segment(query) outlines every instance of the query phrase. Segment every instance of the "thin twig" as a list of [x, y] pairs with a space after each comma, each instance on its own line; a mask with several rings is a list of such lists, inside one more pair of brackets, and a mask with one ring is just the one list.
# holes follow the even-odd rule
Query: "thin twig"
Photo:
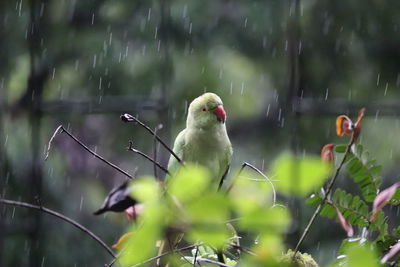
[[223, 263], [216, 261], [206, 258], [199, 257], [197, 260], [199, 262], [205, 262], [213, 264], [224, 267], [230, 267], [230, 266], [224, 263]]
[[104, 248], [105, 248], [110, 255], [114, 258], [116, 257], [114, 253], [101, 239], [88, 229], [72, 219], [64, 215], [50, 209], [46, 208], [42, 206], [33, 205], [25, 202], [15, 201], [14, 200], [2, 199], [0, 197], [0, 203], [8, 205], [23, 207], [31, 209], [35, 209], [54, 216], [60, 219], [65, 221], [70, 224], [74, 226], [88, 235], [98, 243]]
[[137, 123], [144, 128], [149, 132], [167, 149], [169, 153], [175, 157], [180, 164], [183, 164], [183, 162], [169, 146], [165, 144], [165, 143], [153, 130], [138, 119], [135, 117], [127, 113], [124, 114], [119, 117], [125, 122], [133, 122]]
[[138, 150], [133, 147], [133, 142], [131, 141], [129, 141], [129, 147], [126, 149], [128, 150], [138, 154], [142, 156], [153, 163], [167, 174], [169, 174], [169, 171], [159, 163], [157, 162], [152, 158], [146, 154]]
[[[153, 149], [153, 158], [156, 163], [157, 159], [157, 150], [158, 142], [156, 137], [157, 135], [158, 130], [162, 129], [164, 125], [160, 124], [155, 127], [154, 132]], [[156, 164], [153, 165], [154, 169], [154, 177], [156, 178], [158, 177], [157, 172], [157, 168]]]
[[231, 246], [233, 248], [249, 254], [253, 256], [257, 256], [257, 254], [250, 249], [239, 245], [238, 244], [230, 243], [229, 246]]
[[239, 171], [235, 179], [232, 183], [228, 189], [228, 192], [232, 189], [238, 177], [240, 177], [241, 174], [245, 167], [248, 167], [255, 171], [263, 177], [271, 186], [273, 193], [273, 205], [275, 205], [276, 201], [276, 191], [274, 185], [270, 179], [260, 170], [251, 164], [246, 162], [243, 162]]
[[196, 246], [196, 249], [193, 262], [193, 266], [195, 266], [197, 261], [198, 252], [199, 250], [199, 246]]
[[134, 179], [134, 177], [114, 164], [110, 162], [95, 152], [90, 149], [82, 142], [73, 135], [62, 126], [64, 125], [60, 125], [55, 131], [49, 141], [47, 150], [45, 158], [46, 161], [48, 158], [52, 144], [53, 141], [57, 134], [61, 133], [65, 133], [66, 134], [73, 140], [92, 155], [108, 165], [119, 172], [126, 176], [130, 179]]
[[293, 257], [295, 257], [295, 256], [298, 251], [300, 246], [304, 240], [308, 233], [317, 216], [318, 216], [321, 211], [323, 204], [325, 203], [329, 196], [331, 191], [340, 171], [344, 164], [348, 155], [350, 154], [352, 145], [354, 144], [355, 140], [354, 136], [353, 134], [347, 146], [345, 153], [342, 160], [339, 165], [336, 169], [332, 177], [332, 178], [328, 184], [327, 187], [324, 197], [322, 201], [318, 206], [310, 219], [299, 240], [294, 250]]
[[187, 250], [192, 249], [196, 247], [196, 245], [191, 245], [177, 249], [169, 251], [166, 252], [156, 256], [148, 259], [140, 263], [136, 264], [130, 267], [135, 267], [140, 266], [145, 264], [163, 257], [172, 253], [181, 252]]

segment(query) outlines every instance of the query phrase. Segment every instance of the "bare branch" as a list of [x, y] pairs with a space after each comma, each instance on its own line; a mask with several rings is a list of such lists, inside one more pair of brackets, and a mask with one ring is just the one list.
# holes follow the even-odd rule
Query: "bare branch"
[[159, 163], [157, 162], [152, 158], [146, 154], [138, 150], [133, 147], [133, 142], [131, 141], [129, 141], [129, 147], [126, 149], [128, 150], [138, 154], [142, 156], [153, 163], [167, 174], [169, 174], [169, 171]]
[[263, 177], [271, 186], [273, 193], [273, 205], [275, 205], [276, 201], [276, 191], [274, 185], [271, 180], [271, 179], [266, 176], [263, 172], [251, 164], [246, 162], [243, 162], [241, 167], [235, 179], [232, 183], [228, 189], [228, 192], [232, 189], [234, 185], [237, 178], [241, 176], [240, 175], [244, 169], [246, 167], [247, 167], [255, 171]]
[[206, 258], [198, 257], [197, 260], [199, 262], [205, 262], [213, 264], [224, 267], [230, 267], [230, 266], [224, 263], [223, 263], [216, 261]]
[[164, 253], [148, 259], [140, 263], [136, 264], [130, 267], [135, 267], [144, 265], [145, 264], [163, 257], [170, 254], [178, 252], [182, 252], [183, 251], [192, 249], [196, 247], [198, 245], [191, 245], [177, 249], [169, 251], [168, 251]]
[[180, 164], [183, 164], [183, 162], [169, 146], [165, 144], [165, 142], [160, 139], [153, 130], [138, 119], [135, 117], [127, 113], [124, 114], [119, 117], [125, 122], [132, 122], [137, 123], [144, 128], [160, 142], [168, 151], [171, 155], [175, 157]]
[[88, 235], [98, 243], [114, 258], [116, 257], [114, 253], [101, 239], [88, 229], [72, 219], [64, 215], [50, 209], [46, 208], [42, 206], [33, 205], [25, 202], [16, 201], [5, 199], [1, 199], [0, 197], [0, 203], [13, 206], [25, 207], [26, 208], [38, 210], [56, 217], [74, 226], [80, 230]]
[[102, 161], [114, 169], [126, 176], [130, 179], [134, 179], [134, 177], [114, 164], [110, 162], [103, 157], [98, 154], [90, 149], [82, 142], [73, 135], [62, 126], [64, 125], [60, 125], [55, 131], [49, 141], [47, 150], [45, 158], [46, 161], [49, 155], [52, 143], [57, 134], [61, 133], [65, 133], [66, 134], [79, 145], [95, 157]]

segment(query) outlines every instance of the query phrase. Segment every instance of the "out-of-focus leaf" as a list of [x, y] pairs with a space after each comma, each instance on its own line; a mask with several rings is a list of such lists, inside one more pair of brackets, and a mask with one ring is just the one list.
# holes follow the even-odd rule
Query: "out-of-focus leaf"
[[224, 223], [228, 219], [229, 211], [229, 203], [225, 195], [221, 193], [210, 193], [212, 194], [205, 195], [199, 200], [189, 204], [185, 211], [186, 217], [189, 222], [193, 224], [217, 224]]
[[201, 224], [203, 225], [193, 225], [187, 233], [187, 238], [189, 242], [194, 243], [200, 241], [204, 242], [209, 245], [214, 247], [221, 248], [225, 245], [229, 237], [230, 237], [228, 229], [222, 224], [213, 224], [207, 225]]
[[[243, 171], [240, 177], [236, 178], [238, 179], [230, 192], [231, 200], [234, 206], [236, 211], [240, 214], [246, 213], [260, 206], [272, 206], [272, 189], [271, 184], [267, 181], [261, 176], [252, 172]], [[253, 180], [256, 179], [256, 181]]]
[[361, 267], [359, 266], [368, 267], [375, 267], [379, 266], [377, 256], [374, 250], [370, 248], [367, 244], [363, 245], [357, 244], [350, 247], [346, 250], [347, 256], [347, 261], [344, 265], [344, 266], [349, 267]]
[[210, 175], [209, 171], [205, 168], [198, 165], [187, 164], [184, 168], [180, 168], [177, 174], [169, 180], [168, 191], [169, 193], [174, 196], [181, 202], [186, 202], [194, 199], [202, 195], [204, 191], [208, 188], [210, 181]]
[[287, 230], [290, 223], [290, 215], [286, 208], [284, 208], [277, 206], [273, 208], [260, 207], [251, 211], [250, 213], [242, 215], [241, 220], [239, 220], [239, 227], [243, 230], [259, 232], [264, 233], [270, 232], [275, 233], [282, 233]]
[[141, 203], [145, 203], [157, 201], [160, 197], [161, 190], [160, 185], [160, 184], [155, 181], [153, 177], [142, 177], [132, 181], [130, 185], [133, 188], [131, 192], [131, 196], [139, 202]]
[[340, 251], [341, 255], [339, 255], [337, 260], [333, 263], [332, 267], [337, 267], [341, 266], [346, 267], [357, 267], [361, 266], [366, 267], [377, 267], [381, 265], [378, 262], [378, 258], [374, 248], [369, 243], [365, 242], [360, 238], [355, 238], [351, 239], [344, 240], [341, 246]]
[[284, 153], [276, 159], [273, 165], [273, 173], [275, 176], [278, 191], [287, 195], [294, 194], [303, 197], [322, 186], [324, 182], [331, 172], [331, 165], [321, 161], [320, 157], [296, 157], [293, 155], [288, 153]]

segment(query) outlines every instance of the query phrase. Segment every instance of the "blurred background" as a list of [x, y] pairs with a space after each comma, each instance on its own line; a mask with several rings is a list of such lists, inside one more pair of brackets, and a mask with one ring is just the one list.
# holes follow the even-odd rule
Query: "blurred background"
[[[234, 148], [233, 173], [244, 160], [268, 172], [272, 162], [283, 150], [318, 155], [322, 146], [327, 143], [347, 143], [347, 138], [339, 139], [335, 133], [335, 117], [343, 113], [355, 118], [360, 107], [367, 107], [361, 142], [383, 165], [384, 187], [398, 180], [400, 153], [400, 97], [400, 28], [400, 1], [356, 0], [352, 1], [304, 0], [233, 1], [137, 0], [11, 0], [0, 2], [0, 192], [2, 198], [36, 203], [39, 195], [41, 204], [71, 217], [96, 233], [109, 245], [113, 244], [129, 225], [124, 215], [112, 214], [98, 217], [91, 215], [102, 203], [109, 190], [125, 181], [125, 177], [92, 156], [62, 133], [55, 138], [49, 160], [44, 161], [47, 144], [57, 126], [61, 124], [91, 148], [131, 174], [153, 176], [153, 165], [139, 156], [125, 150], [130, 139], [135, 147], [152, 156], [154, 138], [137, 125], [122, 123], [118, 115], [126, 112], [136, 115], [153, 129], [162, 123], [159, 135], [171, 146], [177, 133], [184, 127], [187, 107], [191, 100], [206, 91], [215, 92], [222, 97], [228, 115], [227, 128]], [[103, 266], [111, 260], [102, 247], [76, 229], [54, 217], [36, 211], [0, 205], [0, 266]], [[344, 234], [334, 221], [320, 217], [300, 250], [312, 253], [322, 267], [333, 260]], [[287, 236], [287, 247], [293, 248], [313, 210], [303, 204], [304, 199], [280, 199], [292, 209], [293, 224]], [[338, 185], [357, 193], [353, 182], [343, 173]], [[159, 148], [157, 156], [165, 166], [169, 155], [163, 148]], [[390, 211], [398, 217], [399, 209]]]

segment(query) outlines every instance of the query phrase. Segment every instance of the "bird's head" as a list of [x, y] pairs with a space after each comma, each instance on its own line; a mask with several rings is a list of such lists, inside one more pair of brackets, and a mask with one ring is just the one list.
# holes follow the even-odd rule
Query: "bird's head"
[[189, 107], [187, 122], [187, 125], [199, 128], [208, 128], [217, 125], [221, 125], [225, 123], [226, 118], [226, 114], [223, 105], [222, 101], [219, 96], [213, 93], [205, 93], [192, 101]]

